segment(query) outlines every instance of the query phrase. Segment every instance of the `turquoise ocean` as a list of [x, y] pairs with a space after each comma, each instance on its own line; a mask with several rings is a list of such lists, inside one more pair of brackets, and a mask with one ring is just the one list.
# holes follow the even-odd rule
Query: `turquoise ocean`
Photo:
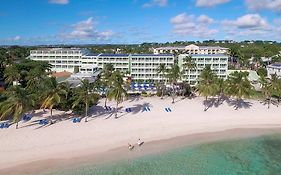
[[97, 166], [93, 165], [86, 165], [76, 168], [71, 168], [47, 174], [50, 175], [190, 175], [268, 175], [281, 175], [281, 135], [277, 134], [255, 138], [225, 141], [221, 141], [212, 143], [190, 146], [154, 155], [150, 155], [139, 158], [102, 165]]

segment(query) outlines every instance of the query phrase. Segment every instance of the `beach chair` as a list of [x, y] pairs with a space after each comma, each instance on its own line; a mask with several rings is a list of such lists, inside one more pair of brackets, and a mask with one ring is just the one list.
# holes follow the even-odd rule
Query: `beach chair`
[[113, 109], [111, 107], [107, 106], [105, 107], [106, 111], [111, 111]]
[[22, 119], [25, 121], [27, 121], [31, 120], [31, 116], [29, 115], [24, 115]]
[[50, 122], [46, 119], [43, 119], [39, 120], [39, 125], [46, 125]]
[[73, 120], [73, 123], [80, 123], [81, 122], [81, 118], [77, 117], [76, 116]]
[[4, 123], [4, 128], [9, 128], [10, 124], [8, 123]]
[[165, 111], [167, 112], [171, 112], [173, 111], [169, 108], [165, 108]]
[[125, 110], [127, 113], [132, 112], [131, 108], [126, 108]]
[[149, 112], [150, 110], [150, 108], [148, 107], [144, 107], [143, 111]]
[[9, 128], [10, 124], [8, 123], [1, 123], [0, 126], [1, 129], [8, 128]]

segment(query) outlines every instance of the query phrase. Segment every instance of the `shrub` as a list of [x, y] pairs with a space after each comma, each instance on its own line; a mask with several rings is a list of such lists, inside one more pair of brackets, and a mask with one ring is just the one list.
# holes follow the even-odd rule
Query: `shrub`
[[263, 77], [267, 76], [267, 70], [264, 68], [260, 68], [257, 70], [257, 74], [260, 76], [265, 76]]

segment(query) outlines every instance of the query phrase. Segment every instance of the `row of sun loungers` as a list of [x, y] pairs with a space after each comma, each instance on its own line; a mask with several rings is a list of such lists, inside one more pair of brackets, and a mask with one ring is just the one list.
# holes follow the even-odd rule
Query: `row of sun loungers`
[[[39, 125], [45, 125], [49, 124], [49, 120], [47, 119], [42, 119], [40, 120], [39, 121]], [[7, 122], [3, 123], [0, 123], [0, 129], [7, 128], [9, 128], [10, 124]], [[22, 119], [24, 121], [30, 121], [32, 117], [29, 115], [24, 115]], [[77, 117], [73, 118], [72, 122], [75, 123], [79, 123], [81, 122], [81, 118]], [[144, 107], [143, 110], [145, 112], [149, 112], [151, 111], [150, 107]], [[112, 111], [113, 109], [113, 108], [108, 106], [104, 108], [106, 109], [104, 110], [108, 111]], [[128, 113], [132, 112], [133, 111], [132, 108], [127, 108], [124, 110]], [[169, 108], [165, 108], [163, 109], [167, 112], [172, 112], [172, 110], [168, 107]]]
[[[152, 111], [151, 110], [149, 107], [145, 107], [144, 106], [143, 111], [148, 112]], [[172, 112], [171, 108], [167, 107], [169, 108], [165, 108], [163, 109], [167, 112]], [[129, 113], [130, 112], [132, 112], [132, 109], [130, 108], [126, 108], [125, 111]]]

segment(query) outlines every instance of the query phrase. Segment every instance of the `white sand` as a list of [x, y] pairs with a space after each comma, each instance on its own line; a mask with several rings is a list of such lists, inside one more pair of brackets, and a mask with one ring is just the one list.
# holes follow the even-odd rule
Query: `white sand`
[[[204, 112], [203, 98], [189, 99], [181, 100], [179, 96], [175, 104], [171, 104], [171, 98], [167, 98], [163, 100], [157, 97], [152, 97], [132, 100], [128, 100], [120, 105], [124, 107], [119, 114], [120, 118], [114, 120], [114, 116], [110, 117], [110, 113], [104, 113], [102, 102], [91, 110], [95, 111], [94, 118], [89, 118], [89, 122], [85, 123], [84, 120], [78, 124], [74, 124], [68, 119], [58, 122], [53, 125], [39, 128], [38, 122], [33, 123], [40, 118], [48, 116], [48, 112], [43, 114], [41, 110], [28, 123], [20, 123], [20, 129], [16, 130], [14, 125], [7, 129], [0, 129], [0, 169], [7, 168], [23, 164], [41, 160], [54, 159], [66, 159], [96, 153], [100, 153], [123, 146], [126, 147], [128, 142], [135, 144], [139, 138], [147, 142], [191, 134], [210, 132], [214, 132], [237, 128], [268, 128], [281, 127], [281, 107], [272, 106], [269, 110], [258, 101], [250, 101], [251, 105], [249, 109], [242, 108], [236, 111], [232, 106], [225, 102], [218, 107], [212, 107], [206, 112]], [[143, 106], [150, 106], [151, 112], [142, 112]], [[173, 111], [169, 114], [163, 109], [169, 106]], [[125, 107], [131, 107], [133, 112], [129, 113], [125, 112]], [[110, 106], [115, 106], [115, 102], [109, 102]], [[63, 112], [54, 112], [54, 114], [63, 114]]]

